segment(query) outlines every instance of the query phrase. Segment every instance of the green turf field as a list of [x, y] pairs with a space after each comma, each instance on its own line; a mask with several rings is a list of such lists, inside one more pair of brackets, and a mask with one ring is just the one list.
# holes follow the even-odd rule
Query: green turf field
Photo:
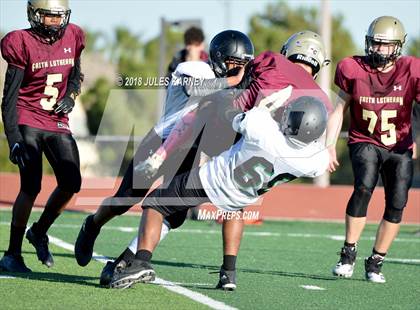
[[[358, 260], [355, 274], [352, 279], [337, 279], [329, 272], [339, 257], [337, 253], [342, 243], [339, 239], [345, 225], [333, 223], [289, 222], [266, 222], [261, 226], [247, 227], [238, 261], [238, 289], [234, 292], [225, 292], [213, 289], [219, 275], [210, 273], [218, 270], [222, 259], [220, 226], [207, 222], [189, 222], [176, 232], [170, 233], [154, 254], [153, 261], [158, 277], [173, 282], [191, 291], [200, 293], [233, 308], [244, 309], [333, 309], [345, 308], [376, 309], [420, 309], [420, 237], [414, 233], [419, 230], [420, 226], [403, 226], [399, 238], [393, 245], [383, 269], [388, 282], [384, 285], [367, 283], [364, 279], [363, 260]], [[33, 247], [24, 239], [24, 259], [34, 273], [24, 277], [6, 278], [8, 274], [0, 273], [0, 309], [144, 309], [199, 309], [208, 307], [156, 284], [139, 284], [128, 290], [113, 290], [101, 288], [97, 283], [103, 264], [94, 260], [85, 268], [79, 267], [74, 260], [72, 252], [51, 244], [56, 264], [51, 270], [37, 262]], [[134, 234], [129, 228], [135, 228], [140, 220], [134, 216], [124, 216], [110, 222], [102, 231], [95, 247], [95, 253], [112, 257], [116, 256], [123, 250]], [[66, 212], [49, 231], [51, 235], [73, 245], [85, 214]], [[0, 250], [4, 251], [7, 246], [11, 211], [0, 211]], [[375, 232], [375, 226], [367, 226], [359, 247], [359, 258], [369, 254]], [[317, 290], [306, 289], [301, 286], [315, 286], [321, 288]], [[34, 212], [31, 223], [38, 217], [40, 213]]]

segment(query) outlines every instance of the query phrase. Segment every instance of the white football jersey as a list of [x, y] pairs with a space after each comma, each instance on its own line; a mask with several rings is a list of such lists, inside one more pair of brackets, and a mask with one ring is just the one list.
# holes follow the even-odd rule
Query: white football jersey
[[165, 101], [163, 115], [155, 126], [154, 129], [161, 138], [166, 139], [174, 127], [177, 121], [189, 112], [195, 109], [198, 105], [197, 100], [188, 104], [187, 104], [190, 98], [187, 94], [183, 85], [182, 77], [186, 76], [198, 79], [209, 79], [216, 78], [211, 68], [206, 62], [200, 61], [187, 61], [179, 64], [172, 76], [172, 78], [167, 90], [166, 100]]
[[302, 148], [298, 149], [288, 142], [279, 129], [278, 123], [272, 118], [270, 113], [266, 108], [256, 107], [249, 111], [236, 116], [233, 122], [233, 129], [242, 134], [243, 138], [228, 150], [218, 156], [213, 158], [200, 168], [199, 175], [204, 189], [212, 203], [223, 210], [232, 211], [240, 209], [257, 201], [259, 196], [266, 192], [272, 187], [292, 180], [299, 177], [315, 177], [324, 173], [328, 167], [329, 157], [323, 142], [315, 141]]

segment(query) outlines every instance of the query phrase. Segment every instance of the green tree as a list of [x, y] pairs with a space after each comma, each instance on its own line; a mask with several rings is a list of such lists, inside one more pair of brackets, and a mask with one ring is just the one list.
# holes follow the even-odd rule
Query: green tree
[[405, 47], [406, 52], [405, 54], [417, 57], [420, 57], [420, 36], [417, 36], [417, 37], [410, 40], [406, 43], [406, 49]]
[[[250, 20], [250, 37], [254, 44], [256, 51], [256, 55], [265, 50], [280, 51], [281, 47], [290, 36], [298, 31], [307, 30], [318, 32], [320, 21], [320, 15], [318, 9], [314, 7], [301, 7], [294, 9], [289, 7], [285, 2], [281, 1], [267, 6], [264, 13], [252, 16]], [[356, 47], [352, 39], [350, 32], [343, 26], [343, 15], [334, 15], [332, 18], [332, 55], [329, 55], [332, 61], [333, 68], [337, 62], [345, 57], [352, 55], [356, 52]]]

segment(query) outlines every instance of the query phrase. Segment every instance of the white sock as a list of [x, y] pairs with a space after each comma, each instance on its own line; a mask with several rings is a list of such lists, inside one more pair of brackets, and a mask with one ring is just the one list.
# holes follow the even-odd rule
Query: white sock
[[[160, 241], [162, 241], [166, 236], [169, 232], [170, 228], [168, 223], [165, 220], [162, 225], [162, 227], [160, 237]], [[128, 247], [130, 251], [134, 254], [136, 254], [137, 250], [138, 238], [138, 236], [137, 236], [133, 238]]]

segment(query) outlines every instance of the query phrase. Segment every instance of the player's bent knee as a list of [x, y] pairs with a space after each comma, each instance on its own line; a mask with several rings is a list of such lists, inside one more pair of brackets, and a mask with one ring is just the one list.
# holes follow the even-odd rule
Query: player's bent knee
[[67, 165], [63, 167], [63, 169], [58, 173], [57, 174], [57, 184], [58, 188], [63, 191], [69, 193], [77, 193], [80, 191], [81, 187], [82, 180], [81, 177], [80, 170], [72, 165]]
[[183, 210], [170, 215], [170, 216], [165, 217], [165, 219], [168, 223], [171, 229], [175, 229], [181, 226], [185, 221], [187, 217], [188, 210]]
[[401, 222], [403, 213], [404, 207], [399, 209], [400, 208], [390, 207], [386, 207], [385, 210], [384, 214], [383, 219], [389, 222], [397, 224]]
[[106, 202], [109, 206], [112, 213], [117, 216], [121, 215], [125, 213], [131, 209], [138, 201], [134, 201], [133, 198], [127, 197], [118, 197], [114, 196], [114, 197], [107, 198], [107, 202]]
[[348, 215], [354, 217], [366, 217], [368, 205], [372, 195], [373, 189], [369, 189], [365, 187], [361, 186], [356, 188], [355, 189], [353, 193], [347, 206], [346, 213]]
[[38, 183], [30, 184], [21, 184], [21, 187], [20, 191], [24, 193], [30, 197], [37, 197], [37, 196], [41, 190], [41, 184], [40, 181], [38, 185]]
[[76, 178], [69, 178], [68, 180], [64, 181], [58, 182], [58, 188], [64, 192], [70, 193], [74, 194], [79, 192], [81, 188], [81, 178], [79, 177], [80, 178], [74, 177]]
[[[159, 204], [158, 198], [151, 195], [151, 196], [146, 197], [142, 204], [142, 208], [145, 209], [149, 208], [154, 210], [162, 214], [165, 218], [166, 218], [173, 214], [170, 212], [168, 212], [168, 208], [162, 204], [160, 202]], [[172, 225], [171, 228], [173, 228]]]

